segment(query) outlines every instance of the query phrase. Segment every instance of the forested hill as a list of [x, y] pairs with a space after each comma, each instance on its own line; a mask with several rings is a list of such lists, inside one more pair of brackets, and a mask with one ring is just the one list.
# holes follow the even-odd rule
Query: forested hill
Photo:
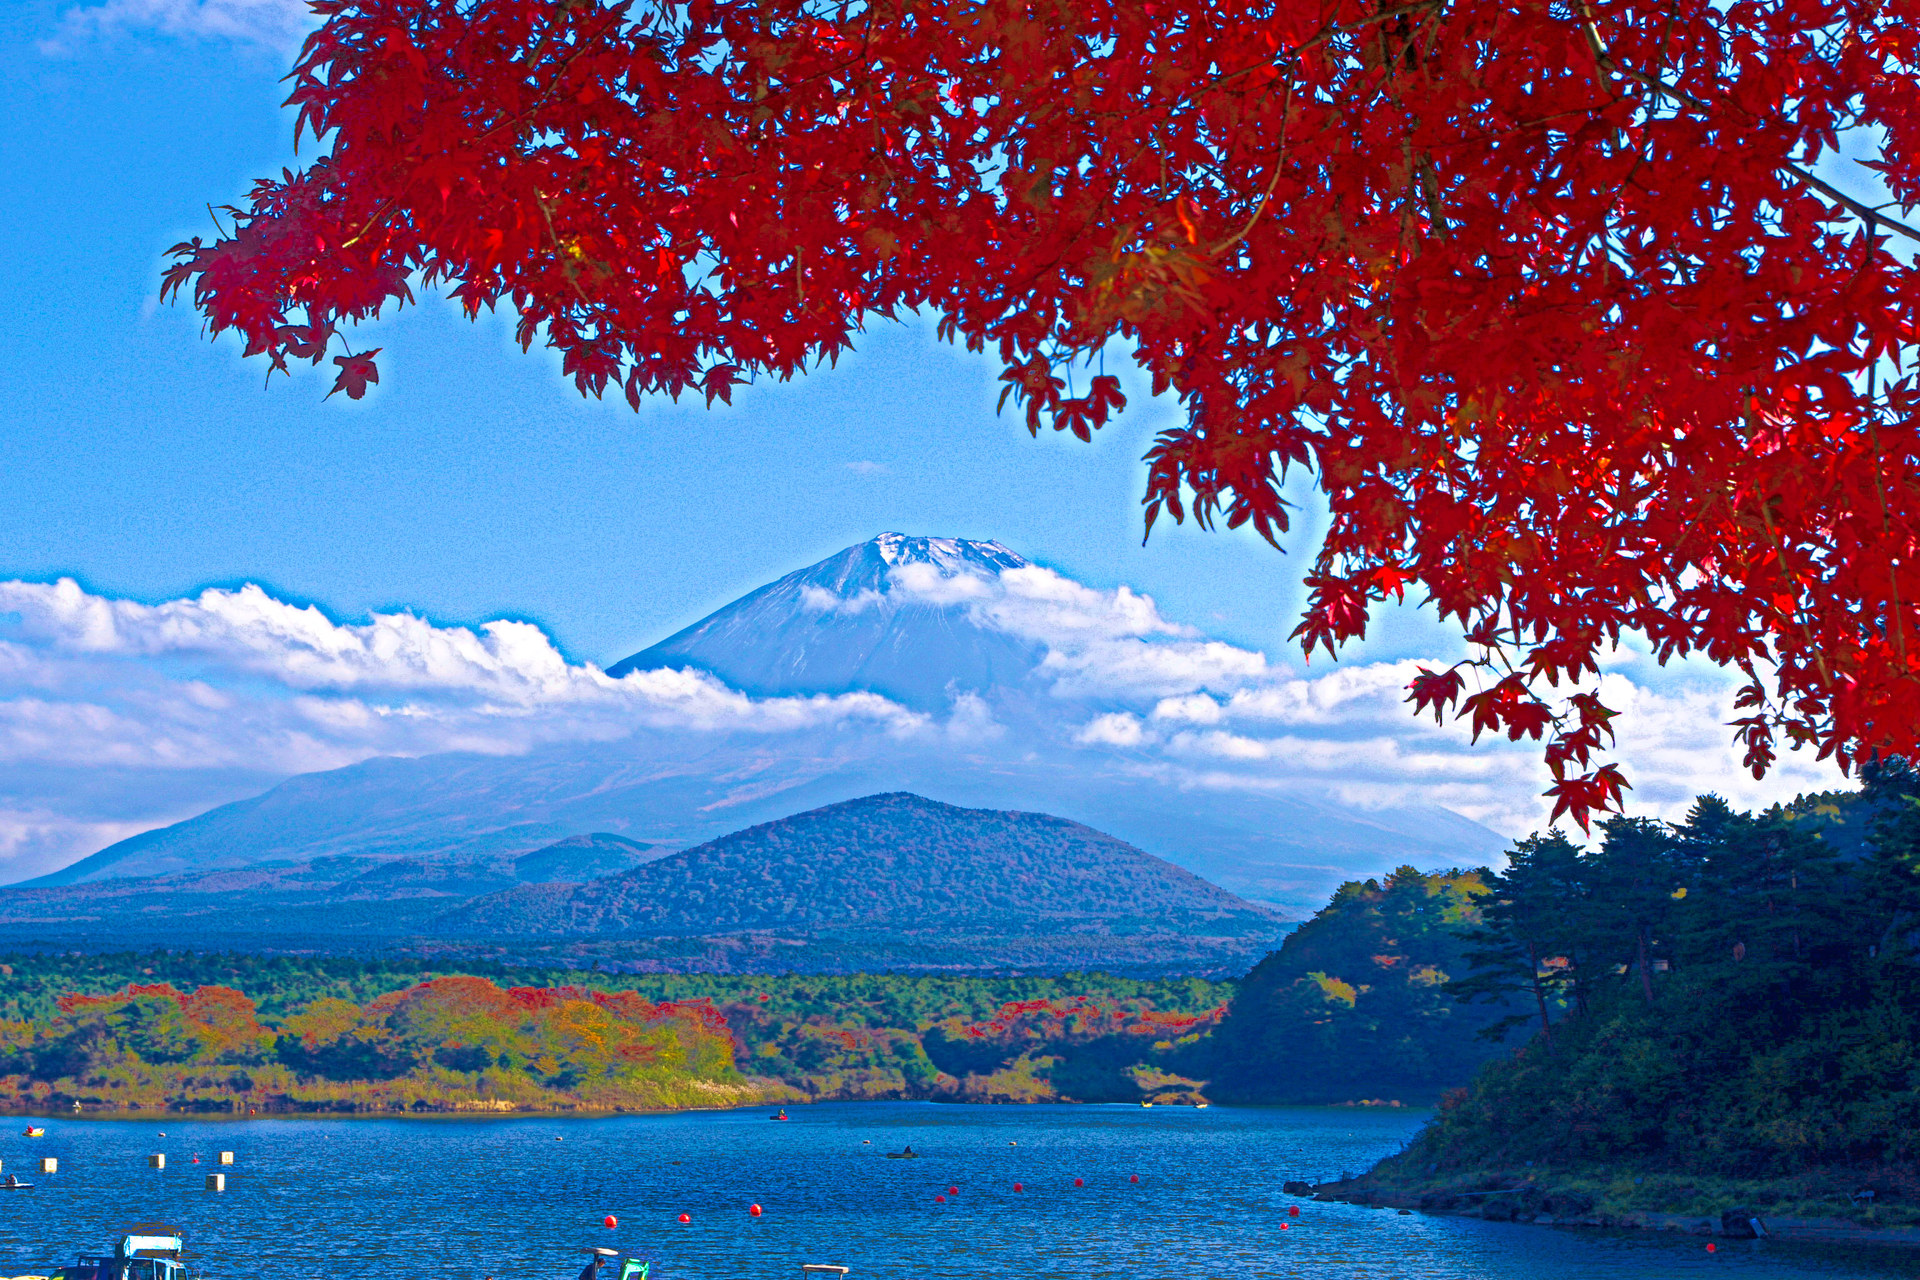
[[1479, 904], [1488, 894], [1488, 873], [1479, 870], [1424, 873], [1405, 865], [1383, 879], [1345, 883], [1313, 918], [1296, 929], [1244, 979], [1221, 1025], [1201, 1047], [1191, 1070], [1208, 1079], [1208, 1096], [1235, 1102], [1327, 1103], [1363, 1099], [1423, 1103], [1466, 1081], [1480, 1064], [1501, 1049], [1480, 1033], [1498, 1019], [1499, 1012], [1460, 1004], [1448, 984], [1469, 973], [1467, 932], [1481, 923]]
[[1703, 797], [1681, 825], [1618, 817], [1602, 825], [1596, 847], [1583, 850], [1556, 832], [1521, 840], [1481, 901], [1482, 927], [1472, 945], [1474, 973], [1454, 986], [1456, 995], [1499, 1002], [1527, 1040], [1448, 1099], [1431, 1127], [1353, 1193], [1445, 1198], [1466, 1189], [1534, 1187], [1535, 1202], [1611, 1204], [1613, 1211], [1701, 1212], [1715, 1179], [1747, 1178], [1755, 1207], [1834, 1215], [1868, 1203], [1920, 1222], [1920, 777], [1900, 762], [1868, 766], [1860, 791], [1817, 795], [1759, 814], [1739, 814], [1714, 797]]
[[1268, 948], [1284, 927], [1273, 913], [1111, 836], [1069, 820], [1042, 814], [959, 808], [906, 793], [889, 793], [836, 804], [744, 830], [611, 877], [576, 886], [526, 886], [478, 900], [443, 921], [471, 935], [704, 935], [766, 931], [857, 931], [971, 940], [982, 946], [1027, 937], [1222, 939], [1250, 960]]

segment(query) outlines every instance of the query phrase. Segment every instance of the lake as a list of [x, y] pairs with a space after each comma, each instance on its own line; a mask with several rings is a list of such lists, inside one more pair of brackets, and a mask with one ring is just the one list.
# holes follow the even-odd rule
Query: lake
[[[247, 1121], [46, 1119], [47, 1137], [29, 1140], [16, 1117], [0, 1141], [3, 1167], [39, 1185], [0, 1193], [0, 1276], [31, 1272], [109, 1246], [116, 1230], [138, 1220], [169, 1220], [187, 1229], [190, 1261], [210, 1280], [389, 1276], [565, 1280], [578, 1272], [588, 1246], [611, 1245], [653, 1259], [656, 1280], [798, 1279], [802, 1262], [846, 1264], [853, 1280], [1077, 1277], [1488, 1280], [1615, 1280], [1720, 1275], [1745, 1279], [1913, 1276], [1920, 1257], [1893, 1251], [1726, 1241], [1710, 1256], [1699, 1239], [1668, 1234], [1546, 1228], [1308, 1203], [1280, 1194], [1282, 1180], [1354, 1173], [1401, 1146], [1425, 1117], [1421, 1111], [869, 1103], [789, 1107], [790, 1122], [769, 1123], [770, 1109], [608, 1118], [255, 1119]], [[221, 1149], [237, 1153], [224, 1193], [203, 1189]], [[43, 1154], [60, 1159], [57, 1175], [32, 1173]], [[909, 1144], [922, 1159], [883, 1159]], [[147, 1167], [150, 1153], [166, 1154], [164, 1171]]]

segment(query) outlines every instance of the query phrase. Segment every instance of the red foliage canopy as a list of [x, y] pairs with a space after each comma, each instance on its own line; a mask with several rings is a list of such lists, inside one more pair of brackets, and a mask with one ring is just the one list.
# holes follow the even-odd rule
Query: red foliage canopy
[[[1599, 652], [1626, 631], [1648, 636], [1662, 658], [1699, 651], [1747, 673], [1738, 731], [1759, 774], [1783, 737], [1841, 759], [1914, 749], [1920, 690], [1907, 632], [1916, 615], [1915, 272], [1892, 246], [1920, 192], [1920, 0], [698, 0], [317, 0], [324, 22], [298, 60], [291, 100], [328, 155], [256, 186], [230, 237], [181, 245], [165, 283], [278, 367], [327, 356], [342, 324], [409, 298], [410, 280], [445, 286], [470, 310], [511, 302], [523, 344], [550, 343], [583, 392], [729, 394], [745, 377], [785, 376], [845, 348], [865, 317], [923, 308], [970, 350], [994, 349], [1028, 424], [1088, 434], [1124, 404], [1114, 377], [1091, 376], [1074, 395], [1068, 372], [1118, 338], [1188, 416], [1153, 445], [1146, 512], [1282, 534], [1289, 523], [1278, 485], [1291, 464], [1312, 468], [1333, 509], [1298, 636], [1309, 652], [1363, 635], [1371, 606], [1416, 584], [1464, 628], [1476, 661], [1416, 680], [1412, 700], [1488, 731], [1543, 740], [1560, 806], [1578, 816], [1619, 800], [1620, 775], [1598, 761], [1612, 714], [1587, 692]], [[1875, 211], [1837, 187], [1868, 176], [1838, 153], [1863, 146], [1894, 204]], [[370, 354], [345, 353], [335, 388], [357, 398], [377, 376]]]

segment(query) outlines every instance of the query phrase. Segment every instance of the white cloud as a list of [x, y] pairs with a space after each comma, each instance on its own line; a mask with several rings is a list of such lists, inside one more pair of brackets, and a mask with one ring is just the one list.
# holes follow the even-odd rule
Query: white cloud
[[86, 592], [70, 579], [52, 583], [0, 582], [0, 614], [13, 614], [15, 639], [0, 645], [0, 761], [116, 764], [130, 767], [187, 769], [244, 765], [286, 772], [335, 767], [372, 755], [457, 750], [512, 753], [551, 741], [602, 740], [644, 730], [781, 733], [853, 724], [909, 736], [929, 729], [930, 719], [873, 694], [754, 699], [695, 669], [646, 669], [615, 680], [591, 664], [571, 664], [532, 623], [495, 620], [476, 629], [440, 626], [409, 613], [375, 615], [367, 624], [338, 624], [316, 608], [287, 604], [250, 585], [151, 605]]
[[1139, 746], [1148, 739], [1139, 718], [1131, 713], [1117, 712], [1097, 716], [1081, 728], [1073, 739], [1080, 744], [1131, 748]]
[[997, 720], [988, 701], [974, 692], [962, 692], [956, 696], [946, 727], [947, 734], [954, 741], [967, 744], [980, 744], [998, 740], [1006, 735], [1006, 727]]
[[68, 53], [91, 40], [125, 34], [156, 34], [177, 38], [215, 39], [264, 48], [276, 53], [291, 51], [317, 24], [305, 0], [106, 0], [102, 3], [74, 5], [61, 13], [56, 33], [40, 47], [48, 54]]
[[[35, 869], [54, 867], [69, 859], [71, 851], [99, 849], [152, 827], [153, 821], [89, 821], [58, 810], [13, 808], [0, 805], [0, 866], [23, 866]], [[189, 813], [170, 815], [184, 819]]]
[[[1270, 663], [1264, 654], [1212, 640], [1161, 615], [1152, 599], [1123, 586], [1110, 591], [1091, 588], [1043, 568], [1025, 567], [992, 575], [920, 564], [894, 569], [888, 595], [963, 610], [978, 624], [1039, 642], [1046, 648], [1039, 671], [1056, 697], [1093, 704], [1064, 736], [1077, 746], [1125, 752], [1132, 767], [1154, 767], [1165, 782], [1198, 789], [1265, 790], [1287, 788], [1362, 809], [1428, 804], [1450, 808], [1507, 834], [1521, 835], [1545, 825], [1552, 808], [1540, 743], [1487, 736], [1475, 744], [1466, 725], [1413, 716], [1406, 689], [1420, 667], [1447, 666], [1445, 658], [1351, 664], [1314, 671]], [[1715, 790], [1742, 807], [1759, 807], [1841, 782], [1837, 770], [1790, 754], [1764, 782], [1753, 783], [1731, 741], [1733, 679], [1704, 660], [1658, 665], [1643, 641], [1631, 637], [1607, 657], [1599, 692], [1621, 714], [1619, 743], [1603, 757], [1619, 762], [1633, 784], [1628, 812], [1674, 819], [1703, 791]]]
[[913, 563], [896, 567], [889, 575], [890, 592], [914, 603], [963, 608], [977, 624], [1040, 643], [1048, 650], [1040, 671], [1061, 698], [1088, 699], [1167, 696], [1203, 689], [1229, 690], [1264, 675], [1269, 667], [1263, 654], [1204, 638], [1192, 628], [1163, 618], [1153, 600], [1122, 585], [1112, 590], [1097, 590], [1039, 566], [1018, 567], [994, 575], [945, 572], [931, 564]]
[[881, 606], [884, 600], [880, 593], [871, 589], [864, 589], [851, 596], [841, 596], [812, 584], [803, 584], [800, 589], [801, 604], [807, 611], [817, 614], [857, 615]]
[[999, 578], [969, 572], [951, 573], [934, 564], [915, 561], [892, 567], [888, 572], [889, 594], [897, 594], [907, 602], [937, 606], [979, 606], [995, 600], [1004, 590]]
[[1203, 693], [1178, 697], [1163, 698], [1155, 706], [1151, 714], [1152, 719], [1157, 722], [1200, 724], [1218, 724], [1225, 714], [1220, 703]]
[[[536, 625], [500, 620], [473, 628], [439, 625], [410, 613], [380, 614], [363, 623], [338, 623], [318, 609], [281, 602], [257, 587], [213, 590], [153, 605], [97, 594], [63, 579], [54, 583], [0, 582], [0, 814], [0, 863], [40, 870], [135, 832], [233, 797], [233, 775], [262, 780], [350, 765], [374, 756], [410, 756], [452, 751], [511, 756], [556, 743], [611, 742], [644, 733], [682, 741], [699, 735], [750, 734], [781, 741], [803, 734], [877, 733], [905, 741], [987, 742], [1004, 730], [983, 700], [961, 698], [942, 721], [870, 693], [756, 699], [692, 668], [636, 671], [615, 681], [594, 665], [569, 662]], [[149, 819], [103, 812], [93, 777], [101, 770], [137, 771]], [[8, 779], [31, 769], [40, 780], [24, 792]]]
[[[1074, 730], [1072, 741], [1086, 747], [1119, 749], [1163, 783], [1200, 790], [1258, 792], [1286, 790], [1365, 811], [1420, 804], [1446, 807], [1513, 837], [1543, 828], [1552, 809], [1540, 743], [1485, 736], [1474, 744], [1467, 725], [1412, 716], [1405, 687], [1423, 662], [1407, 661], [1338, 667], [1314, 676], [1273, 668], [1223, 698], [1198, 692], [1164, 696], [1141, 710], [1097, 714]], [[1731, 733], [1733, 679], [1707, 662], [1677, 663], [1661, 669], [1649, 662], [1627, 674], [1626, 665], [1607, 672], [1598, 687], [1604, 703], [1618, 711], [1619, 742], [1603, 756], [1619, 763], [1634, 787], [1627, 797], [1629, 813], [1677, 821], [1701, 792], [1715, 791], [1740, 808], [1761, 808], [1802, 793], [1845, 784], [1835, 768], [1789, 752], [1763, 782], [1743, 770]]]

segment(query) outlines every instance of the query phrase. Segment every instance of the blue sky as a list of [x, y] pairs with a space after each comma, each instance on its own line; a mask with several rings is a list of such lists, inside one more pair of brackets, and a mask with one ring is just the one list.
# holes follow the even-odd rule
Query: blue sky
[[732, 410], [661, 401], [640, 412], [581, 400], [544, 353], [521, 354], [498, 318], [471, 325], [436, 299], [363, 333], [383, 348], [383, 385], [363, 404], [322, 400], [329, 381], [317, 370], [262, 390], [263, 369], [200, 337], [192, 311], [155, 302], [163, 249], [211, 226], [206, 204], [238, 199], [250, 178], [290, 162], [288, 116], [278, 109], [282, 57], [268, 46], [165, 35], [140, 24], [42, 50], [71, 27], [72, 5], [34, 1], [5, 7], [4, 147], [14, 195], [0, 212], [15, 264], [0, 313], [10, 426], [0, 441], [0, 548], [12, 574], [76, 573], [101, 590], [157, 601], [211, 582], [256, 581], [350, 617], [402, 604], [449, 621], [512, 615], [538, 620], [571, 656], [609, 663], [779, 573], [887, 529], [999, 539], [1086, 582], [1130, 582], [1172, 611], [1246, 644], [1278, 648], [1297, 608], [1296, 565], [1249, 537], [1164, 528], [1141, 548], [1142, 452], [1167, 413], [1141, 401], [1094, 444], [1028, 437], [1015, 416], [996, 417], [997, 366], [935, 342], [925, 326], [876, 325], [853, 357], [796, 383], [748, 388]]
[[[580, 399], [544, 353], [521, 354], [498, 318], [469, 324], [434, 298], [354, 337], [382, 349], [382, 385], [362, 403], [323, 399], [328, 380], [316, 370], [262, 388], [263, 367], [201, 337], [192, 311], [156, 303], [164, 249], [211, 226], [207, 204], [239, 199], [251, 178], [290, 162], [290, 118], [277, 106], [300, 7], [284, 0], [16, 0], [0, 9], [0, 163], [10, 195], [0, 206], [9, 266], [0, 281], [0, 583], [77, 579], [89, 601], [164, 607], [209, 588], [259, 584], [275, 602], [318, 605], [334, 632], [404, 609], [456, 635], [499, 618], [531, 621], [568, 663], [611, 664], [765, 581], [885, 530], [998, 540], [1066, 577], [1108, 593], [1123, 585], [1152, 597], [1164, 617], [1296, 669], [1288, 643], [1315, 528], [1310, 518], [1284, 558], [1251, 536], [1162, 526], [1141, 546], [1142, 451], [1176, 410], [1129, 384], [1134, 406], [1090, 446], [1061, 436], [1030, 440], [1016, 418], [995, 416], [996, 366], [934, 342], [927, 325], [876, 325], [850, 359], [792, 384], [744, 388], [732, 409], [651, 402], [640, 413]], [[189, 733], [154, 707], [186, 690], [209, 707], [262, 671], [130, 648], [112, 666], [33, 666], [43, 652], [80, 643], [53, 625], [15, 641], [16, 674], [0, 677], [0, 881], [256, 789], [284, 773], [398, 748], [374, 737], [302, 756]], [[1621, 667], [1637, 688], [1672, 700], [1639, 750], [1660, 813], [1728, 769], [1723, 680], [1699, 669], [1662, 673], [1643, 661]], [[1449, 634], [1406, 609], [1343, 659], [1343, 668], [1455, 654]], [[1530, 757], [1501, 755], [1506, 798], [1482, 808], [1503, 829], [1524, 829], [1543, 781]], [[1751, 801], [1828, 780], [1799, 764], [1765, 788], [1730, 789]]]

